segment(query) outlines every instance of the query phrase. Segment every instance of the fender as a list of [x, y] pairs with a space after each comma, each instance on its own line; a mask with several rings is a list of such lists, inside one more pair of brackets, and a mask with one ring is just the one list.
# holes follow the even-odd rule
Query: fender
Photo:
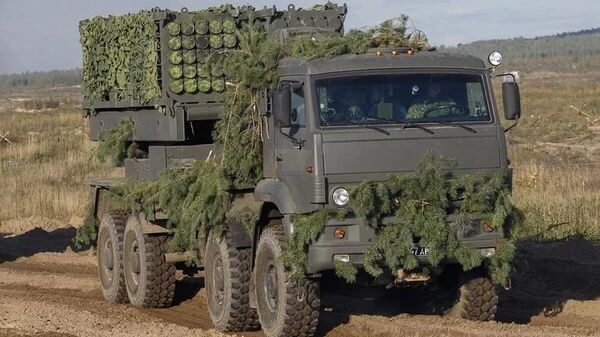
[[115, 204], [114, 199], [113, 201], [109, 192], [110, 188], [118, 184], [121, 181], [117, 179], [96, 179], [92, 178], [86, 180], [86, 183], [92, 188], [91, 195], [93, 203], [93, 213], [99, 221], [101, 220], [103, 215], [106, 213], [120, 208], [118, 204]]
[[154, 219], [149, 218], [143, 211], [137, 214], [139, 225], [140, 223], [143, 234], [148, 235], [166, 235], [171, 236], [173, 235], [173, 231], [156, 223]]
[[164, 227], [154, 224], [147, 220], [142, 216], [144, 215], [140, 215], [140, 223], [142, 223], [142, 232], [147, 235], [170, 235], [168, 236], [174, 235], [172, 231]]
[[254, 192], [254, 196], [257, 201], [273, 203], [278, 209], [281, 214], [290, 214], [297, 213], [298, 210], [290, 191], [287, 185], [278, 180], [272, 179], [262, 179], [257, 185]]
[[228, 229], [232, 243], [235, 248], [249, 248], [253, 246], [253, 232], [262, 208], [263, 203], [255, 199], [252, 193], [245, 193], [236, 196], [232, 204], [231, 208], [227, 214], [227, 223]]

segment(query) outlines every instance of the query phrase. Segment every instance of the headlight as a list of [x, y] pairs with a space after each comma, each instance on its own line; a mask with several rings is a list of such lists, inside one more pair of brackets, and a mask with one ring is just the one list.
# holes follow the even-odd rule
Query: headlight
[[480, 253], [482, 257], [487, 258], [488, 258], [494, 255], [496, 250], [495, 248], [483, 248], [485, 249], [480, 249]]
[[348, 204], [350, 198], [349, 193], [345, 188], [338, 188], [336, 189], [335, 189], [332, 195], [333, 202], [337, 205], [340, 206], [344, 206]]
[[499, 66], [502, 62], [503, 58], [501, 53], [497, 51], [493, 51], [495, 52], [490, 53], [488, 57], [488, 59], [489, 63], [493, 66]]

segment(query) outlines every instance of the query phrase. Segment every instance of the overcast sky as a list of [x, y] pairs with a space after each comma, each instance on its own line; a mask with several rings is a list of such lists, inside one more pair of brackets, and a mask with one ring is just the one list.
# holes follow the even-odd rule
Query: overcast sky
[[[347, 0], [349, 11], [346, 27], [362, 27], [376, 24], [386, 19], [396, 17], [403, 13], [408, 14], [418, 28], [426, 32], [433, 45], [454, 45], [458, 43], [492, 38], [529, 37], [590, 28], [600, 26], [600, 0], [447, 0], [443, 1], [423, 0]], [[156, 7], [176, 9], [186, 6], [192, 10], [226, 2], [222, 0], [200, 1], [196, 0], [0, 0], [0, 74], [29, 71], [73, 68], [81, 65], [81, 54], [78, 33], [78, 20], [98, 15], [118, 14]], [[234, 4], [252, 4], [256, 7], [274, 4], [282, 8], [292, 1], [277, 0], [245, 1], [232, 0]], [[293, 2], [298, 6], [307, 6], [314, 4], [315, 0], [298, 0]]]

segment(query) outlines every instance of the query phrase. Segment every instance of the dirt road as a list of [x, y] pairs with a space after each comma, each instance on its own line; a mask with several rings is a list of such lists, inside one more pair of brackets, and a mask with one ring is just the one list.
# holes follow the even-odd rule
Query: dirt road
[[[600, 336], [600, 252], [600, 248], [581, 240], [522, 245], [519, 250], [519, 262], [513, 278], [513, 289], [509, 292], [502, 291], [497, 322], [483, 323], [470, 322], [437, 315], [432, 296], [417, 291], [399, 290], [383, 294], [377, 298], [365, 298], [359, 294], [351, 297], [346, 294], [330, 294], [324, 297], [319, 336], [452, 336]], [[177, 286], [176, 304], [170, 309], [137, 309], [127, 305], [111, 305], [104, 303], [97, 283], [95, 257], [89, 252], [73, 252], [69, 246], [74, 228], [61, 228], [47, 231], [39, 228], [10, 235], [0, 233], [0, 336], [42, 336], [47, 337], [70, 336], [223, 336], [212, 329], [206, 308], [202, 279], [180, 276]], [[263, 336], [260, 332], [242, 333], [237, 336]]]

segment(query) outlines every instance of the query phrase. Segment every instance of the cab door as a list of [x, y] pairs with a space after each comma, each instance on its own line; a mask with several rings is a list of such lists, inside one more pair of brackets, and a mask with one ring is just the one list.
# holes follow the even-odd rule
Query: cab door
[[305, 86], [300, 82], [290, 82], [291, 88], [291, 123], [290, 127], [273, 126], [274, 152], [275, 165], [274, 170], [274, 176], [286, 184], [297, 202], [301, 204], [307, 202], [307, 188], [310, 182], [307, 170], [309, 155], [307, 123], [307, 112], [305, 100]]
[[305, 151], [307, 136], [305, 99], [304, 90], [304, 86], [297, 82], [293, 82], [291, 93], [291, 123], [290, 127], [274, 127], [275, 159], [276, 163], [275, 168], [276, 176], [281, 179], [285, 177], [298, 176], [305, 175]]

